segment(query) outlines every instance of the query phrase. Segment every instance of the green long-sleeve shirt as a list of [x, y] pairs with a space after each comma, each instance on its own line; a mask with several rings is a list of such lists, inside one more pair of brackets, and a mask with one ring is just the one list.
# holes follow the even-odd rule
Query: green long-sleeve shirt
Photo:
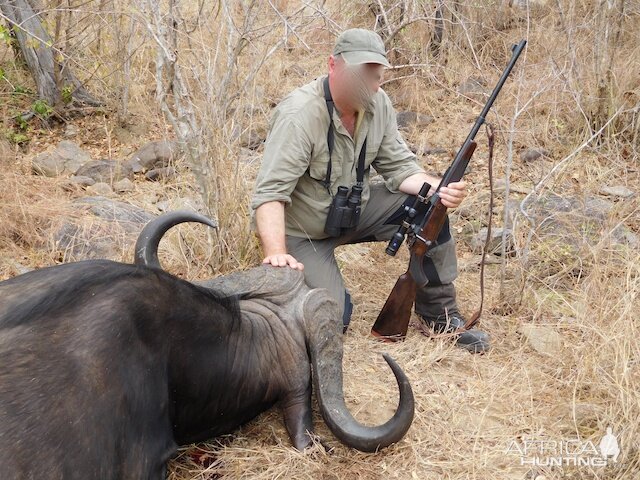
[[395, 111], [386, 93], [381, 89], [374, 95], [371, 103], [359, 121], [354, 141], [341, 122], [338, 112], [334, 110], [335, 143], [331, 160], [332, 164], [330, 193], [322, 183], [326, 177], [329, 155], [327, 141], [329, 118], [323, 91], [324, 76], [293, 91], [278, 104], [271, 118], [263, 158], [251, 204], [252, 210], [269, 201], [280, 201], [285, 203], [285, 218], [286, 234], [320, 240], [329, 236], [324, 233], [324, 226], [331, 202], [339, 186], [352, 187], [356, 182], [356, 169], [359, 153], [366, 135], [365, 179], [362, 200], [362, 209], [368, 208], [370, 165], [384, 178], [387, 188], [394, 193], [408, 176], [425, 171], [417, 164], [415, 156], [409, 149], [398, 131]]

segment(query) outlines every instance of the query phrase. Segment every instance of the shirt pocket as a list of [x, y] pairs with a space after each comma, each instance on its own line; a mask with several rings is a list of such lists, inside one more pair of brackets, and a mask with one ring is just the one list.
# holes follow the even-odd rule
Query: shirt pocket
[[[325, 182], [327, 175], [327, 171], [329, 163], [329, 157], [328, 150], [312, 157], [309, 164], [308, 173], [311, 178], [319, 182]], [[330, 183], [334, 183], [341, 176], [342, 172], [342, 165], [334, 159], [332, 159]]]
[[376, 145], [367, 145], [365, 160], [365, 169], [369, 169], [378, 156], [380, 144]]

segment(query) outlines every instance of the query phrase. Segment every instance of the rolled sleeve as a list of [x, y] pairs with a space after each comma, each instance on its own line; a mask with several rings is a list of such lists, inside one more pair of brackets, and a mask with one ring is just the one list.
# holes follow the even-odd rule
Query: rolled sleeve
[[257, 177], [255, 190], [251, 202], [251, 207], [254, 211], [262, 204], [273, 201], [281, 201], [290, 206], [291, 200], [291, 195], [299, 179], [308, 167], [312, 149], [312, 145], [304, 131], [291, 115], [274, 117], [266, 143], [261, 167]]
[[396, 114], [387, 97], [385, 96], [387, 103], [387, 118], [385, 132], [382, 141], [373, 164], [374, 169], [383, 176], [387, 188], [392, 192], [397, 192], [401, 183], [407, 178], [418, 173], [425, 173], [424, 169], [419, 166], [417, 162], [416, 157], [406, 144], [398, 129], [397, 123]]

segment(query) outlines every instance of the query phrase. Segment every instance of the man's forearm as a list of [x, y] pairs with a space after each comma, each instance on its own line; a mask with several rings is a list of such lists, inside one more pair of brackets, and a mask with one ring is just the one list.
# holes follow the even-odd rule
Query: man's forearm
[[[419, 173], [407, 177], [400, 185], [399, 189], [404, 193], [411, 195], [416, 195], [425, 182], [429, 183], [431, 187], [429, 195], [434, 194], [440, 183], [441, 179], [423, 173]], [[449, 183], [446, 187], [441, 188], [439, 192], [439, 197], [445, 207], [449, 208], [457, 208], [462, 202], [466, 195], [466, 182], [462, 180], [461, 181]]]
[[282, 254], [286, 253], [284, 204], [278, 200], [261, 204], [256, 210], [256, 222], [257, 230], [263, 249], [264, 256], [267, 257], [273, 255]]
[[425, 182], [429, 183], [431, 187], [429, 194], [433, 194], [438, 186], [441, 179], [424, 173], [417, 173], [408, 177], [400, 184], [399, 189], [402, 192], [411, 195], [416, 195], [420, 190], [422, 186]]

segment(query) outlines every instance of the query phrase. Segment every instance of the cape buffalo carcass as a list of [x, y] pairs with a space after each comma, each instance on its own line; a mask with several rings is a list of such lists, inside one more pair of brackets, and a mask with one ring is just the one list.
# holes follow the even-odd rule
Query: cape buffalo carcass
[[311, 444], [311, 368], [320, 410], [331, 431], [345, 444], [368, 453], [400, 440], [411, 425], [414, 411], [413, 395], [407, 378], [393, 360], [385, 356], [397, 380], [401, 396], [395, 415], [383, 425], [371, 427], [357, 423], [345, 406], [342, 389], [342, 327], [336, 302], [323, 289], [308, 289], [300, 271], [265, 266], [195, 284], [180, 279], [160, 269], [157, 256], [158, 243], [168, 229], [181, 222], [194, 221], [216, 226], [206, 218], [188, 211], [163, 215], [146, 226], [137, 241], [135, 265], [97, 259], [35, 270], [0, 283], [0, 475], [3, 480], [28, 478], [67, 479], [165, 478], [166, 463], [180, 445], [200, 441], [230, 432], [277, 403], [282, 410], [286, 426], [295, 448], [301, 449]]

